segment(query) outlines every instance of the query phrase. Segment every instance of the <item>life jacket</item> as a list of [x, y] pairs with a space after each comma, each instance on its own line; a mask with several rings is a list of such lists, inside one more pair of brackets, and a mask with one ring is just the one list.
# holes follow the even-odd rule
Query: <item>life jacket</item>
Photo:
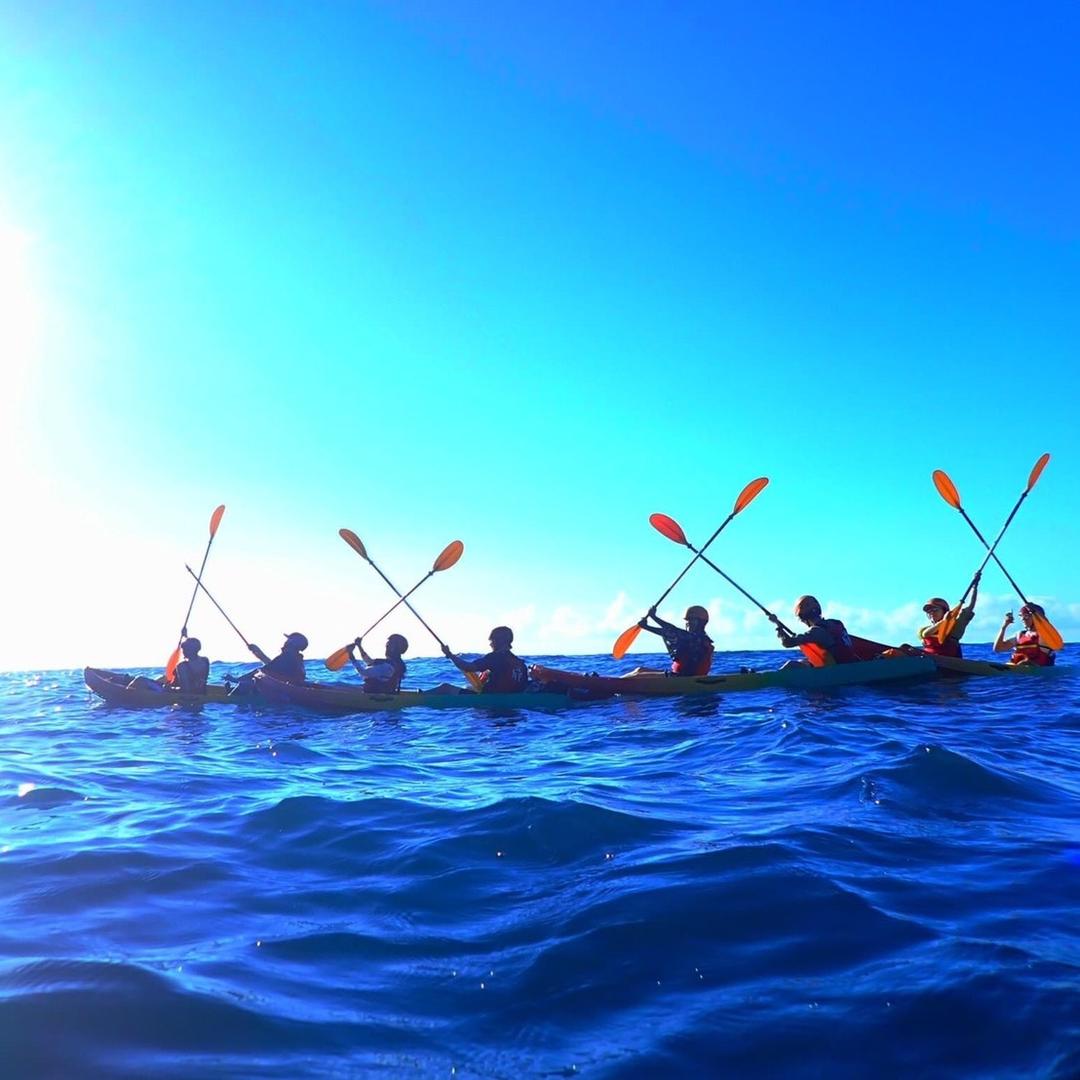
[[382, 663], [390, 664], [395, 671], [390, 678], [380, 678], [376, 676], [368, 676], [364, 678], [363, 688], [366, 693], [379, 694], [390, 694], [398, 691], [406, 673], [406, 664], [399, 658], [386, 658]]
[[515, 655], [492, 653], [489, 657], [507, 656], [508, 663], [498, 662], [495, 667], [490, 667], [484, 672], [483, 693], [514, 693], [523, 691], [527, 688], [528, 678], [528, 670], [525, 662]]
[[1011, 656], [1009, 662], [1014, 664], [1027, 662], [1040, 666], [1054, 666], [1056, 654], [1046, 646], [1039, 643], [1039, 636], [1036, 630], [1024, 630], [1017, 635], [1015, 650]]
[[691, 676], [703, 676], [708, 674], [710, 670], [714, 653], [714, 646], [711, 640], [705, 637], [701, 646], [697, 640], [690, 642], [682, 641], [684, 647], [677, 649], [672, 659], [671, 672], [676, 675]]
[[932, 655], [962, 658], [962, 650], [959, 641], [953, 637], [947, 637], [944, 643], [939, 641], [936, 632], [931, 632], [921, 639], [923, 652]]
[[817, 667], [829, 666], [833, 664], [858, 662], [860, 658], [842, 621], [835, 619], [824, 619], [821, 624], [834, 637], [834, 643], [830, 648], [814, 643], [801, 644], [799, 648], [812, 666]]

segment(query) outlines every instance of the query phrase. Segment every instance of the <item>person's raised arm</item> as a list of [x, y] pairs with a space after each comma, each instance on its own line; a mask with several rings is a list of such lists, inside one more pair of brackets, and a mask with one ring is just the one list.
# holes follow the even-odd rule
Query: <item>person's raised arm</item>
[[268, 664], [271, 662], [271, 658], [258, 646], [254, 644], [249, 644], [248, 647], [250, 652], [263, 664]]
[[1005, 614], [1003, 621], [993, 645], [993, 652], [1004, 652], [1012, 650], [1016, 647], [1016, 637], [1005, 638], [1006, 629], [1013, 621], [1013, 613], [1010, 611]]

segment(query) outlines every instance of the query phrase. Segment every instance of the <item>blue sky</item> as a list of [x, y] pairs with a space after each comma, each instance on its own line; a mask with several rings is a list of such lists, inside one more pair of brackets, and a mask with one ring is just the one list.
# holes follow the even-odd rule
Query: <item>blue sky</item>
[[[1074, 113], [1080, 80], [1072, 55], [1080, 18], [1071, 6], [918, 5], [796, 4], [408, 4], [2, 6], [0, 10], [0, 296], [9, 362], [0, 416], [15, 525], [0, 540], [10, 585], [0, 661], [7, 668], [153, 663], [172, 649], [214, 505], [228, 505], [205, 580], [248, 637], [271, 649], [285, 630], [304, 629], [317, 656], [341, 644], [388, 606], [386, 586], [335, 535], [348, 525], [399, 586], [416, 582], [449, 539], [465, 541], [464, 559], [417, 594], [418, 609], [455, 649], [481, 650], [490, 625], [511, 621], [522, 653], [600, 652], [664, 590], [687, 560], [646, 524], [654, 510], [673, 515], [696, 543], [715, 530], [746, 481], [765, 474], [772, 484], [714, 545], [713, 558], [761, 601], [786, 613], [795, 595], [810, 590], [864, 633], [910, 639], [927, 595], [958, 596], [981, 558], [978, 542], [932, 489], [930, 471], [946, 468], [982, 531], [996, 534], [1042, 451], [1054, 458], [1000, 546], [1001, 559], [1028, 594], [1042, 598], [1068, 639], [1080, 630], [1076, 417], [1080, 295], [1080, 145]], [[693, 601], [709, 603], [720, 648], [768, 646], [766, 622], [707, 568], [696, 568], [672, 596], [670, 615]], [[189, 624], [219, 659], [244, 651], [217, 615], [203, 606]], [[988, 573], [974, 637], [989, 639], [1009, 601], [1005, 579]], [[406, 618], [388, 625], [430, 652], [424, 633]]]

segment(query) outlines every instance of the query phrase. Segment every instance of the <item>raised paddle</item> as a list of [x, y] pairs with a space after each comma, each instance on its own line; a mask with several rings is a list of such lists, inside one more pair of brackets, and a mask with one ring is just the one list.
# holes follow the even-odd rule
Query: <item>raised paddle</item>
[[196, 583], [188, 609], [184, 619], [177, 645], [168, 659], [164, 676], [166, 684], [171, 684], [175, 678], [175, 671], [180, 660], [182, 643], [188, 636], [187, 625], [198, 590], [211, 546], [225, 510], [223, 503], [215, 509], [211, 516], [209, 526], [209, 539], [200, 568], [198, 575], [194, 575], [196, 579]]
[[[431, 570], [415, 585], [356, 639], [361, 641], [434, 574], [452, 567], [461, 558], [464, 548], [462, 541], [454, 540], [442, 551], [435, 561]], [[326, 667], [332, 671], [340, 670], [349, 658], [352, 645], [346, 645], [332, 653], [325, 661]]]
[[[760, 492], [769, 482], [768, 477], [760, 477], [746, 485], [736, 500], [732, 511], [712, 535], [707, 542], [655, 603], [653, 607], [658, 607], [691, 568], [734, 517], [742, 511]], [[614, 645], [612, 651], [614, 658], [621, 660], [638, 636], [641, 628], [638, 624], [634, 624], [620, 635]]]
[[250, 643], [228, 616], [199, 578], [190, 567], [185, 564], [185, 568], [192, 576], [196, 578], [196, 590], [201, 589], [230, 626], [245, 645], [250, 649]]
[[[934, 484], [942, 498], [960, 513], [987, 550], [987, 554], [960, 601], [944, 618], [938, 632], [939, 640], [943, 642], [955, 626], [964, 603], [989, 560], [993, 558], [1025, 605], [1029, 603], [1022, 591], [996, 555], [995, 549], [1025, 499], [1034, 486], [1050, 459], [1049, 453], [1043, 453], [1030, 472], [1026, 488], [1020, 496], [993, 543], [989, 544], [962, 507], [959, 494], [955, 485], [944, 471], [936, 469], [932, 475]], [[1056, 651], [1063, 647], [1064, 642], [1060, 633], [1045, 616], [1033, 615], [1033, 622], [1042, 643]]]
[[[379, 575], [438, 643], [443, 650], [449, 649], [435, 632], [367, 554], [365, 546], [355, 532], [347, 528], [340, 528], [339, 534], [345, 542], [376, 570]], [[484, 683], [476, 672], [464, 672], [465, 676], [475, 690], [480, 691]]]
[[696, 552], [701, 559], [764, 613], [776, 625], [790, 636], [795, 636], [794, 632], [780, 622], [778, 618], [719, 567], [700, 550], [690, 543], [680, 525], [672, 518], [663, 514], [652, 514], [649, 519], [651, 524], [666, 537]]

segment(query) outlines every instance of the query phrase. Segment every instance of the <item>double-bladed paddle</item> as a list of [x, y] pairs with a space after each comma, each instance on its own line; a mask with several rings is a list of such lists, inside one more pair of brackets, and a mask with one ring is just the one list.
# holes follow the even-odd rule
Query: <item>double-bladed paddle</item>
[[680, 525], [672, 517], [657, 513], [650, 516], [650, 522], [654, 528], [667, 538], [696, 552], [699, 557], [739, 592], [758, 608], [777, 626], [790, 636], [795, 636], [794, 632], [782, 623], [778, 618], [719, 567], [700, 550], [690, 543]]
[[200, 568], [198, 575], [193, 575], [196, 579], [196, 583], [188, 609], [184, 619], [177, 645], [167, 661], [164, 676], [166, 684], [171, 684], [175, 679], [175, 672], [180, 660], [182, 643], [188, 635], [187, 625], [198, 590], [211, 546], [219, 526], [226, 507], [222, 504], [215, 509], [211, 516], [209, 526], [209, 539]]
[[[353, 530], [346, 528], [341, 528], [338, 535], [371, 566], [398, 597], [444, 650], [449, 649], [446, 645], [406, 598], [387, 577], [369, 556], [363, 543]], [[480, 690], [484, 683], [475, 672], [464, 672], [465, 676], [475, 690]]]
[[[943, 470], [935, 470], [932, 475], [934, 485], [943, 499], [960, 513], [987, 550], [987, 554], [960, 601], [944, 618], [938, 630], [939, 641], [944, 642], [955, 626], [964, 603], [989, 560], [993, 558], [1025, 605], [1030, 604], [1020, 588], [996, 555], [995, 549], [1025, 499], [1034, 486], [1050, 459], [1049, 453], [1043, 453], [1030, 472], [1026, 488], [1020, 496], [993, 543], [989, 544], [963, 508], [956, 486]], [[1033, 623], [1043, 644], [1056, 651], [1062, 648], [1064, 643], [1062, 636], [1045, 615], [1040, 616], [1033, 613]]]
[[[760, 477], [746, 485], [735, 502], [733, 510], [700, 550], [695, 549], [695, 556], [655, 603], [653, 607], [658, 607], [690, 569], [699, 558], [703, 558], [703, 553], [737, 514], [741, 512], [760, 492], [769, 482], [768, 477]], [[639, 634], [641, 627], [635, 624], [620, 635], [614, 644], [612, 652], [615, 659], [622, 659]]]
[[[435, 561], [431, 570], [368, 628], [357, 640], [361, 640], [370, 633], [435, 573], [449, 569], [460, 559], [464, 549], [463, 542], [456, 540], [446, 546]], [[332, 653], [325, 661], [326, 667], [332, 671], [340, 670], [349, 658], [352, 645], [346, 645]]]

